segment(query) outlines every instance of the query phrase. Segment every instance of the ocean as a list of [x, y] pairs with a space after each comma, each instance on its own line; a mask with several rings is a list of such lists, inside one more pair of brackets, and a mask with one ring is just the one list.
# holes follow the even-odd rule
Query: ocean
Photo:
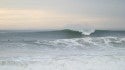
[[40, 30], [36, 31], [32, 31], [14, 30], [1, 30], [0, 33], [0, 70], [125, 70], [125, 31], [121, 31], [101, 30], [95, 30], [85, 31], [68, 29], [64, 29], [64, 30], [41, 31]]

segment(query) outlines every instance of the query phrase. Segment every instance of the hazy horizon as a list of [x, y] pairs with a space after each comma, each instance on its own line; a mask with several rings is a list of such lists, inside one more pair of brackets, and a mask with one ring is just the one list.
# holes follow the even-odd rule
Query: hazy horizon
[[63, 29], [68, 25], [78, 24], [83, 25], [84, 28], [86, 25], [98, 30], [125, 30], [125, 8], [125, 1], [121, 0], [82, 0], [10, 0], [1, 0], [0, 3], [0, 30], [42, 30], [59, 29]]

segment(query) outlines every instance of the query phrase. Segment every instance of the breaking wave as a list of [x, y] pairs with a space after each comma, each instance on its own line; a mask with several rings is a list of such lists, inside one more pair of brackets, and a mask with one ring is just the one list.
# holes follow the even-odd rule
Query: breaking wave
[[66, 30], [51, 31], [47, 31], [41, 32], [43, 31], [33, 32], [14, 32], [0, 33], [0, 70], [79, 70], [108, 70], [119, 70], [119, 68], [121, 68], [120, 70], [125, 70], [125, 32], [123, 31], [115, 31], [101, 30], [91, 31], [91, 30], [84, 32], [84, 29], [83, 31], [78, 29], [64, 29]]
[[46, 47], [45, 48], [60, 49], [81, 49], [79, 50], [86, 49], [90, 50], [97, 49], [102, 49], [117, 48], [125, 48], [124, 46], [125, 44], [125, 38], [111, 37], [84, 37], [86, 38], [81, 38], [67, 39], [62, 39], [47, 41], [48, 40], [42, 41], [38, 40], [33, 43], [43, 46], [48, 46]]
[[92, 27], [85, 25], [77, 24], [73, 24], [75, 25], [70, 25], [66, 27], [66, 29], [79, 32], [83, 34], [84, 35], [90, 35], [90, 34], [95, 32], [95, 29]]

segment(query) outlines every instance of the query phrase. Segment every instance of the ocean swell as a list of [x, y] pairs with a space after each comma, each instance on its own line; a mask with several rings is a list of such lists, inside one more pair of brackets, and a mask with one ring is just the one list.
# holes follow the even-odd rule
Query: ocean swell
[[95, 32], [95, 29], [92, 27], [85, 25], [79, 24], [75, 24], [73, 25], [68, 25], [64, 28], [66, 29], [74, 31], [77, 31], [83, 34], [84, 35], [90, 35], [90, 34]]

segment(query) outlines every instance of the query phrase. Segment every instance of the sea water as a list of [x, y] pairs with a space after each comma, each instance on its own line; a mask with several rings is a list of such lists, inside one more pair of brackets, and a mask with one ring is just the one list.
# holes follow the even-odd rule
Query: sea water
[[77, 29], [77, 30], [68, 29], [64, 30], [46, 31], [10, 31], [6, 30], [0, 31], [0, 70], [125, 70], [125, 31], [114, 31], [102, 30], [88, 31], [88, 33]]

